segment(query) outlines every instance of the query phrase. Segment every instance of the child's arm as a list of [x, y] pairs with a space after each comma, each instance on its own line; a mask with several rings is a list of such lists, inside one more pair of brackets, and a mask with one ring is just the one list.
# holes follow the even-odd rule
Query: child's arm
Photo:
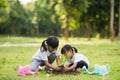
[[45, 60], [44, 62], [46, 66], [49, 66], [47, 67], [54, 69], [52, 70], [57, 70], [58, 68], [51, 65], [48, 61], [49, 60]]
[[61, 65], [60, 60], [60, 56], [58, 56], [60, 55], [56, 56], [56, 62], [59, 67]]
[[69, 70], [75, 69], [76, 65], [77, 67], [78, 62], [75, 62], [72, 66], [68, 67], [68, 66], [64, 68], [64, 72], [71, 71]]

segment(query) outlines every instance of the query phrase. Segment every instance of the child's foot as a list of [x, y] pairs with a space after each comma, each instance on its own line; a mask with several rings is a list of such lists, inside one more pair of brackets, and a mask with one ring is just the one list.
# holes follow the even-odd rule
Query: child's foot
[[46, 65], [45, 67], [45, 71], [49, 71], [50, 70]]
[[40, 66], [37, 68], [40, 70], [42, 70], [42, 67]]
[[20, 66], [21, 65], [17, 65], [16, 68], [17, 71], [18, 69]]

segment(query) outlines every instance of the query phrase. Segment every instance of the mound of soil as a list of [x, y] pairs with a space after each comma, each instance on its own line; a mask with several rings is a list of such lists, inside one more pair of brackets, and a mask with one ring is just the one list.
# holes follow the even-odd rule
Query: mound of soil
[[62, 65], [63, 66], [59, 66], [60, 71], [59, 69], [59, 71], [54, 71], [53, 69], [52, 74], [58, 75], [56, 74], [65, 74], [72, 75], [76, 75], [80, 73], [79, 71], [73, 71], [63, 72], [64, 66]]

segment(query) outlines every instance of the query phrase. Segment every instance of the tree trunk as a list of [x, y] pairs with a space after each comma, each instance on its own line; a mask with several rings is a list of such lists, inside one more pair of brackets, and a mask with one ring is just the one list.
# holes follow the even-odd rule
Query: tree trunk
[[115, 34], [113, 23], [114, 23], [114, 0], [111, 0], [111, 11], [110, 15], [111, 13], [110, 20], [110, 34], [111, 40], [113, 43]]
[[36, 23], [35, 25], [36, 31], [36, 36], [39, 37], [40, 31], [39, 32], [39, 27]]
[[100, 39], [105, 38], [104, 30], [102, 28], [100, 31]]
[[88, 41], [92, 40], [91, 39], [92, 34], [92, 30], [90, 25], [87, 21], [85, 24], [85, 36], [88, 37]]
[[119, 25], [118, 36], [119, 41], [120, 39], [120, 0], [119, 1]]
[[15, 36], [16, 34], [15, 22], [12, 22], [11, 31], [12, 35]]
[[68, 39], [69, 35], [69, 21], [70, 23], [69, 18], [69, 14], [67, 14], [66, 19], [66, 26], [64, 30], [64, 35], [67, 41], [70, 39]]

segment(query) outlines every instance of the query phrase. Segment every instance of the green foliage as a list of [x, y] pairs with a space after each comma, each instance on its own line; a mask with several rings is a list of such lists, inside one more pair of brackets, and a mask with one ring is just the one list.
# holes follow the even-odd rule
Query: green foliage
[[[91, 4], [90, 5], [88, 9], [87, 8], [88, 11], [84, 14], [83, 14], [80, 22], [83, 22], [84, 26], [86, 26], [86, 24], [90, 24], [92, 25], [88, 27], [94, 30], [92, 31], [95, 32], [99, 33], [101, 38], [106, 38], [104, 37], [109, 36], [108, 32], [109, 34], [109, 28], [110, 22], [109, 24], [110, 20], [110, 0], [99, 1], [93, 0], [88, 0]], [[118, 6], [119, 0], [116, 0], [115, 3], [115, 8], [114, 6], [115, 10], [115, 14], [118, 14]], [[114, 17], [115, 21], [114, 19], [114, 23], [118, 23], [118, 17]], [[117, 32], [117, 29], [118, 25], [116, 24], [114, 24], [114, 28], [116, 29]]]
[[31, 29], [33, 25], [31, 24], [31, 20], [30, 16], [33, 16], [29, 13], [31, 13], [31, 11], [26, 11], [23, 7], [18, 0], [9, 0], [7, 3], [5, 8], [1, 8], [0, 11], [0, 16], [1, 14], [0, 19], [0, 25], [2, 25], [0, 28], [0, 33], [16, 35], [16, 34], [19, 35], [23, 35], [21, 34], [27, 35], [32, 33], [31, 31], [33, 30]]
[[7, 0], [0, 0], [0, 9], [3, 8], [7, 7], [8, 3]]
[[[17, 32], [17, 34], [21, 34], [25, 33], [23, 34], [27, 34], [27, 33], [29, 29], [32, 25], [30, 21], [30, 20], [29, 16], [30, 12], [29, 13], [25, 11], [25, 10], [18, 0], [14, 1], [13, 0], [10, 4], [10, 7], [11, 9], [9, 14], [10, 18], [10, 22], [11, 20], [10, 25], [12, 30], [11, 30], [13, 34], [16, 34], [16, 33]], [[32, 16], [31, 14], [30, 16]], [[15, 32], [13, 31], [17, 31]]]
[[35, 23], [39, 28], [40, 33], [44, 34], [45, 32], [45, 35], [49, 36], [47, 35], [54, 35], [52, 34], [59, 35], [59, 32], [60, 24], [57, 19], [57, 17], [58, 17], [55, 13], [54, 7], [53, 9], [55, 3], [51, 2], [53, 1], [45, 0], [41, 0], [43, 1], [39, 0], [35, 2], [35, 7], [34, 12], [35, 12], [34, 16], [33, 21], [35, 21]]
[[7, 21], [8, 17], [8, 9], [9, 11], [8, 6], [8, 1], [6, 0], [0, 0], [0, 23]]
[[[63, 30], [69, 30], [69, 32], [70, 36], [74, 36], [79, 37], [77, 36], [84, 37], [88, 37], [90, 38], [95, 36], [98, 34], [99, 34], [101, 38], [108, 38], [109, 34], [109, 30], [110, 10], [110, 0], [98, 0], [100, 1], [92, 0], [33, 0], [33, 2], [31, 3], [25, 4], [21, 4], [19, 0], [0, 0], [0, 34], [20, 35], [31, 36], [36, 36], [38, 30], [39, 33], [38, 36], [45, 36], [52, 35], [63, 36]], [[118, 31], [119, 9], [119, 0], [116, 0], [115, 3], [114, 9], [115, 14], [114, 19], [114, 26], [116, 34], [117, 36]], [[65, 29], [67, 27], [70, 29]]]
[[70, 28], [68, 29], [73, 30], [74, 30], [78, 28], [80, 23], [79, 22], [80, 18], [82, 13], [87, 11], [87, 10], [89, 3], [87, 0], [58, 0], [58, 2], [55, 8], [55, 9], [57, 13], [60, 17], [60, 20], [62, 24], [62, 28], [65, 28], [67, 24], [66, 21], [68, 18], [67, 16], [69, 16], [69, 24]]

